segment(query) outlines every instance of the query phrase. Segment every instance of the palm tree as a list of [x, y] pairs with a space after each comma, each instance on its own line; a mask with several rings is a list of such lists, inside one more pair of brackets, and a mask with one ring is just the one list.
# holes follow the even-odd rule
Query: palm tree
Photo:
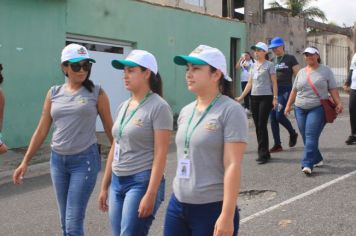
[[291, 10], [291, 16], [301, 16], [305, 18], [311, 19], [318, 18], [322, 20], [322, 21], [326, 21], [327, 19], [324, 12], [317, 7], [308, 7], [308, 6], [312, 0], [281, 0], [282, 4], [276, 0], [274, 1], [269, 4], [271, 8], [279, 8], [285, 6], [286, 6], [287, 9]]

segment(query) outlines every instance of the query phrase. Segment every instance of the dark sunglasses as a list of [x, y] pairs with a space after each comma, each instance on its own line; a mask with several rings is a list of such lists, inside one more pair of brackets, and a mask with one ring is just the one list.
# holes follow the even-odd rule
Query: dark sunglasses
[[304, 53], [304, 56], [308, 57], [313, 56], [316, 54]]
[[87, 72], [90, 71], [91, 67], [92, 67], [92, 63], [88, 62], [86, 62], [82, 64], [81, 64], [78, 62], [74, 63], [69, 63], [70, 66], [73, 72], [79, 72], [83, 67], [83, 71]]

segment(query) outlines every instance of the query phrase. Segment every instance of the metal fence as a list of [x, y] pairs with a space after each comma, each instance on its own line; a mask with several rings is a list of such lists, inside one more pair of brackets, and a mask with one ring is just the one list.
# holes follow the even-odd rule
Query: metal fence
[[350, 56], [349, 47], [336, 45], [332, 44], [325, 44], [308, 41], [307, 44], [309, 46], [314, 46], [318, 48], [322, 62], [322, 64], [324, 64], [331, 68], [334, 74], [336, 81], [338, 87], [342, 87], [346, 79], [349, 70]]

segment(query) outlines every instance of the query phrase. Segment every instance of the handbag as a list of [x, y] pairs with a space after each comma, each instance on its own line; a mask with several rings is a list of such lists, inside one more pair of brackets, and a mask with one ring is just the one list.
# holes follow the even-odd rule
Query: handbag
[[335, 109], [336, 107], [336, 105], [334, 101], [330, 95], [328, 98], [329, 99], [321, 99], [321, 98], [317, 90], [312, 82], [310, 78], [310, 74], [308, 72], [307, 74], [307, 80], [309, 84], [312, 88], [314, 92], [320, 99], [321, 105], [323, 106], [324, 110], [325, 117], [326, 123], [333, 123], [337, 116], [337, 113]]

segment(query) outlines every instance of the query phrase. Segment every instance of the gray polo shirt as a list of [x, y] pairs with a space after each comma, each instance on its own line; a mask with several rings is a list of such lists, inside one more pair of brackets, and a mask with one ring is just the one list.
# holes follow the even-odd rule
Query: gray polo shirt
[[[223, 163], [224, 147], [224, 143], [235, 142], [240, 142], [247, 143], [248, 137], [248, 124], [246, 115], [241, 105], [226, 96], [221, 96], [197, 127], [192, 135], [190, 143], [189, 159], [191, 163], [190, 172], [190, 178], [186, 179], [179, 178], [177, 174], [174, 179], [173, 186], [173, 190], [178, 200], [185, 203], [200, 204], [215, 202], [223, 200], [224, 178], [224, 167]], [[185, 132], [190, 117], [197, 102], [193, 102], [182, 109], [178, 119], [178, 130], [176, 135], [177, 155], [178, 160], [183, 157], [185, 138]], [[191, 122], [190, 129], [195, 125], [200, 118], [203, 112], [196, 112]]]
[[97, 100], [100, 88], [100, 86], [95, 85], [93, 92], [89, 92], [83, 85], [78, 91], [71, 93], [66, 90], [66, 84], [51, 87], [51, 116], [53, 120], [54, 129], [51, 146], [54, 151], [63, 155], [71, 155], [79, 153], [83, 151], [93, 144], [97, 142], [95, 133], [96, 123], [96, 119], [98, 114], [97, 107]]
[[[113, 160], [112, 167], [113, 173], [118, 176], [126, 176], [135, 174], [143, 171], [152, 169], [154, 154], [154, 130], [173, 130], [173, 117], [171, 109], [167, 102], [154, 92], [142, 105], [123, 129], [122, 135], [119, 141], [120, 147], [120, 156], [119, 160]], [[113, 137], [117, 140], [121, 120], [125, 112], [129, 99], [120, 105], [118, 109], [118, 115], [113, 126], [112, 131]], [[131, 111], [127, 109], [126, 116], [127, 118]]]
[[[293, 85], [293, 89], [297, 92], [296, 100], [295, 101], [295, 105], [303, 109], [311, 109], [316, 107], [321, 106], [320, 99], [314, 92], [309, 84], [307, 80], [307, 75], [306, 68], [302, 68], [298, 73], [296, 77]], [[324, 99], [328, 98], [328, 91], [337, 87], [333, 72], [326, 66], [321, 64], [317, 69], [311, 72], [310, 77], [320, 96]]]
[[252, 81], [252, 86], [251, 95], [255, 96], [268, 95], [273, 95], [273, 93], [271, 75], [276, 73], [275, 67], [273, 63], [269, 61], [266, 61], [262, 64], [258, 64], [257, 62], [253, 65], [251, 73]]

